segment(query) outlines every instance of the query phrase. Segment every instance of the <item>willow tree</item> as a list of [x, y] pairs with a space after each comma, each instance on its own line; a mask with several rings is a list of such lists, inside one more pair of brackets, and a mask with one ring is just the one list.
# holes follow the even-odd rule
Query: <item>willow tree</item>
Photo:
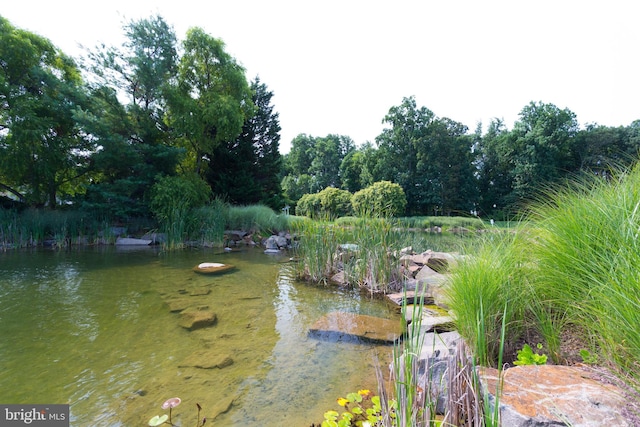
[[195, 172], [201, 175], [204, 171], [203, 162], [209, 160], [214, 151], [221, 143], [234, 140], [240, 133], [245, 120], [253, 115], [252, 93], [246, 80], [244, 68], [235, 61], [225, 50], [225, 46], [222, 40], [213, 37], [196, 27], [188, 30], [183, 45], [183, 53], [178, 68], [177, 80], [169, 98], [170, 104], [169, 124], [178, 132], [178, 143], [188, 150], [189, 167]]
[[59, 50], [47, 39], [27, 31], [13, 27], [6, 19], [0, 17], [0, 178], [2, 187], [30, 204], [56, 206], [58, 197], [63, 193], [70, 195], [77, 191], [89, 161], [88, 155], [93, 149], [93, 143], [77, 126], [74, 115], [82, 106], [85, 99], [80, 72], [74, 61]]

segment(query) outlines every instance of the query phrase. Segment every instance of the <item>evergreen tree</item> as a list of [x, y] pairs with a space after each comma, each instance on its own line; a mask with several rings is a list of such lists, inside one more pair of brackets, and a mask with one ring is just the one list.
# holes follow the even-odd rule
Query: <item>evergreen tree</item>
[[222, 196], [230, 202], [238, 204], [254, 204], [261, 203], [276, 209], [282, 208], [284, 202], [280, 185], [281, 156], [279, 152], [280, 128], [278, 117], [271, 102], [272, 94], [265, 85], [257, 78], [251, 83], [252, 100], [256, 108], [255, 114], [246, 120], [239, 136], [229, 143], [221, 144], [211, 154], [210, 166], [207, 171], [207, 180], [210, 184], [214, 193]]

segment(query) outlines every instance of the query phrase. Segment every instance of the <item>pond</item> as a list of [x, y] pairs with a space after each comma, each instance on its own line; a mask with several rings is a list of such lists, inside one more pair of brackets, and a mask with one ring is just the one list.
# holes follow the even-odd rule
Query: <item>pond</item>
[[[350, 340], [318, 339], [308, 335], [308, 328], [325, 313], [341, 311], [398, 319], [399, 315], [387, 304], [354, 291], [296, 281], [287, 255], [273, 256], [254, 248], [230, 253], [199, 249], [165, 253], [153, 248], [121, 250], [112, 246], [64, 251], [45, 250], [0, 252], [0, 361], [0, 403], [61, 403], [70, 405], [71, 426], [144, 426], [152, 416], [167, 413], [159, 407], [167, 398], [180, 397], [183, 403], [173, 411], [173, 422], [179, 425], [195, 425], [197, 402], [202, 406], [208, 425], [233, 426], [305, 426], [321, 421], [324, 411], [336, 408], [336, 398], [365, 387], [375, 390], [374, 364], [377, 357], [383, 367], [391, 360], [392, 347]], [[191, 331], [182, 327], [180, 313], [171, 309], [181, 305], [216, 313], [215, 325]], [[216, 262], [236, 265], [235, 270], [217, 275], [196, 274], [191, 268], [202, 262]]]

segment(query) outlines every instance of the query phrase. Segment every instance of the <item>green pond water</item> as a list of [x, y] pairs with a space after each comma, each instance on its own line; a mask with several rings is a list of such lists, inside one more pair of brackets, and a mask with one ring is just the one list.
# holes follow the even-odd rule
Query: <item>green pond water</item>
[[[167, 413], [160, 406], [167, 398], [180, 397], [183, 403], [172, 411], [174, 425], [195, 426], [197, 402], [201, 405], [209, 426], [306, 426], [321, 421], [324, 411], [337, 408], [335, 399], [362, 388], [377, 388], [373, 373], [376, 356], [384, 367], [391, 357], [392, 347], [341, 339], [318, 339], [308, 334], [309, 327], [326, 312], [341, 311], [398, 319], [399, 315], [383, 301], [373, 300], [358, 292], [297, 282], [286, 256], [272, 256], [255, 249], [223, 254], [215, 250], [188, 250], [165, 254], [156, 249], [120, 250], [111, 246], [67, 251], [11, 251], [0, 253], [0, 403], [70, 403], [71, 426], [144, 426], [152, 416]], [[180, 325], [180, 313], [169, 308], [178, 306], [211, 311], [218, 317], [214, 326], [190, 331]], [[236, 265], [235, 271], [218, 275], [201, 275], [191, 269], [200, 262], [218, 262]], [[225, 361], [222, 367], [215, 367], [215, 361]]]

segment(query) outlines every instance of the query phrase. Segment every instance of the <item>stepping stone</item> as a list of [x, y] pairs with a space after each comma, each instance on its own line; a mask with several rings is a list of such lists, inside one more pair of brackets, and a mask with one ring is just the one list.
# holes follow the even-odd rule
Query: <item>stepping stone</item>
[[311, 335], [323, 338], [352, 339], [359, 339], [372, 342], [392, 343], [402, 336], [402, 328], [400, 320], [393, 320], [381, 318], [373, 316], [342, 312], [331, 312], [320, 318], [311, 326], [310, 331]]

